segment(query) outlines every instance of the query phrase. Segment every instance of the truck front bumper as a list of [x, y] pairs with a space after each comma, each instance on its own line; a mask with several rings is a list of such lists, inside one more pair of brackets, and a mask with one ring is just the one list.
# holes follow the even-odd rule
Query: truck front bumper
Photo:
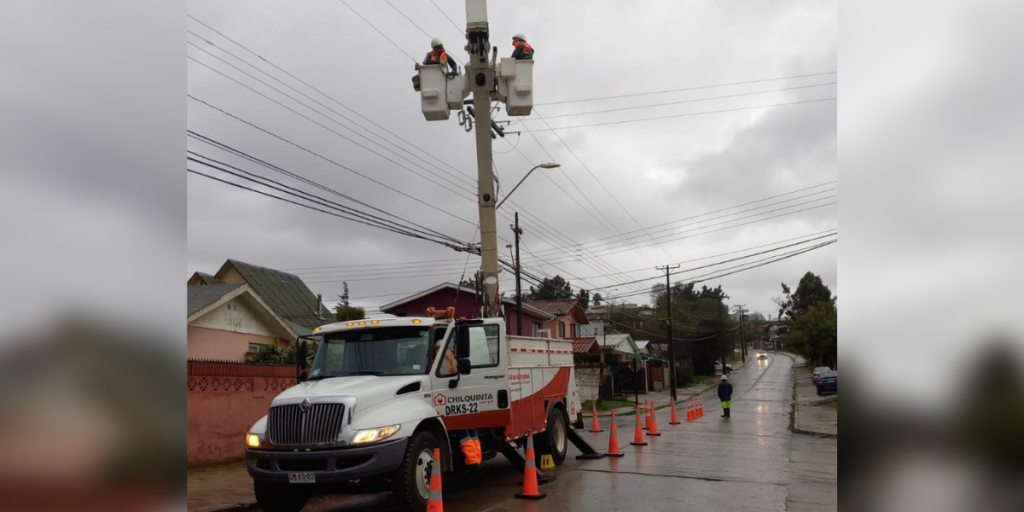
[[320, 451], [278, 451], [246, 449], [247, 469], [250, 476], [255, 480], [283, 483], [289, 483], [288, 473], [313, 473], [317, 484], [341, 483], [388, 473], [398, 469], [405, 454], [408, 438], [400, 439], [371, 446]]

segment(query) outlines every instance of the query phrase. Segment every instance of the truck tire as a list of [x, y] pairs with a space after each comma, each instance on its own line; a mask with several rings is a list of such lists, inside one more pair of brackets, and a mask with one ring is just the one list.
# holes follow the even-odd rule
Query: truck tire
[[410, 439], [405, 455], [401, 464], [397, 471], [393, 484], [393, 493], [398, 503], [400, 509], [409, 512], [422, 512], [426, 510], [429, 493], [429, 484], [431, 469], [433, 465], [433, 450], [439, 447], [439, 442], [433, 434], [426, 430], [415, 433]]
[[256, 480], [254, 484], [255, 497], [260, 508], [266, 512], [299, 512], [306, 504], [311, 494], [311, 488], [300, 484], [296, 485], [282, 484]]
[[537, 445], [540, 455], [551, 455], [553, 462], [557, 465], [561, 465], [564, 461], [566, 457], [568, 448], [568, 419], [564, 410], [560, 406], [555, 406], [549, 411], [547, 420], [546, 431], [538, 436]]

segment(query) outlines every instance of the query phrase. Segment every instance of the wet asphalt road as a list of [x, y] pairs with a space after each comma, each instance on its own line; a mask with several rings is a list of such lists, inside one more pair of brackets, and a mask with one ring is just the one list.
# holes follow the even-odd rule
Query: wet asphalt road
[[[685, 405], [679, 412], [683, 424], [669, 426], [670, 409], [659, 410], [657, 417], [661, 437], [645, 437], [649, 446], [631, 447], [635, 419], [631, 416], [617, 418], [620, 445], [625, 457], [575, 461], [576, 449], [572, 445], [565, 464], [546, 473], [557, 475], [557, 481], [540, 487], [548, 496], [540, 501], [517, 500], [512, 496], [522, 475], [500, 456], [472, 474], [445, 477], [443, 495], [446, 512], [571, 510], [579, 507], [589, 512], [616, 511], [701, 510], [713, 511], [785, 511], [791, 476], [790, 455], [794, 438], [788, 429], [792, 389], [792, 359], [781, 355], [770, 355], [768, 361], [753, 361], [730, 377], [734, 387], [732, 418], [720, 419], [721, 409], [714, 389], [703, 395], [706, 416], [694, 422], [685, 422]], [[310, 504], [306, 510], [345, 511], [392, 510], [395, 506], [387, 494], [350, 497], [340, 504]], [[607, 420], [601, 423], [606, 432], [597, 434], [583, 433], [584, 437], [602, 453], [608, 448]]]

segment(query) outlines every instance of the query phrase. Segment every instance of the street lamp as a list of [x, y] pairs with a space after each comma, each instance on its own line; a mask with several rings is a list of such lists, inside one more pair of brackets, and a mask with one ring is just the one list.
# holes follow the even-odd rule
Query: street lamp
[[503, 202], [510, 197], [515, 190], [519, 187], [532, 172], [538, 168], [551, 169], [560, 167], [560, 164], [551, 162], [540, 164], [532, 168], [500, 202], [496, 205], [496, 209], [500, 207]]

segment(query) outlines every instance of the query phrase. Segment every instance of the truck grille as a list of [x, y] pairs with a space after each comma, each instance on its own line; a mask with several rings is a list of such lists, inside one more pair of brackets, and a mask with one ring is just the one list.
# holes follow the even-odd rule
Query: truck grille
[[271, 407], [268, 419], [268, 432], [271, 443], [278, 445], [296, 445], [334, 443], [341, 430], [344, 413], [344, 405], [339, 403], [324, 403], [320, 404], [312, 404], [306, 412], [302, 412], [298, 404]]

